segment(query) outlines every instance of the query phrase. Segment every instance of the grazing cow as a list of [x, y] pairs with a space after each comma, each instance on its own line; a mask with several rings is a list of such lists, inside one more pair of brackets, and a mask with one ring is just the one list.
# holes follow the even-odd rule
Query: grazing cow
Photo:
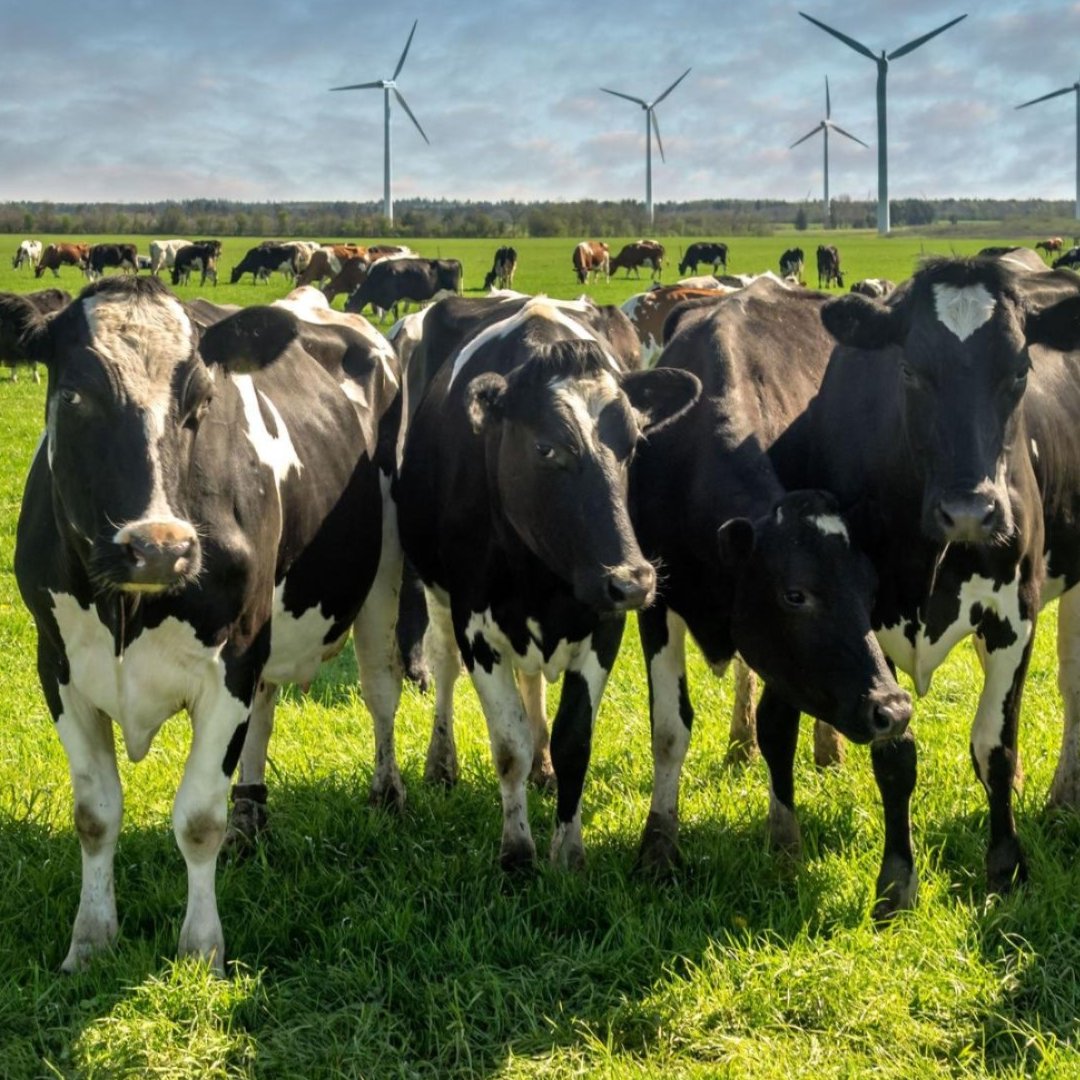
[[192, 725], [191, 747], [173, 807], [173, 829], [188, 869], [188, 903], [178, 946], [223, 970], [224, 943], [215, 894], [215, 862], [225, 834], [230, 777], [241, 764], [232, 822], [250, 825], [266, 795], [263, 777], [278, 685], [308, 682], [353, 630], [364, 700], [375, 719], [377, 753], [373, 795], [400, 800], [401, 782], [393, 757], [392, 724], [400, 687], [393, 656], [393, 623], [401, 563], [393, 507], [386, 496], [392, 476], [401, 396], [392, 352], [373, 353], [367, 340], [349, 327], [277, 307], [248, 308], [203, 329], [155, 277], [106, 279], [90, 286], [67, 309], [32, 332], [30, 351], [49, 365], [45, 437], [31, 467], [18, 526], [14, 573], [38, 628], [37, 660], [44, 696], [69, 762], [83, 870], [81, 897], [64, 970], [80, 969], [118, 934], [112, 866], [123, 809], [112, 731], [117, 724], [130, 760], [142, 760], [164, 720], [185, 706]]
[[779, 262], [780, 273], [782, 277], [793, 277], [797, 279], [801, 278], [805, 261], [803, 249], [799, 248], [787, 249], [781, 256]]
[[[787, 431], [817, 391], [829, 354], [829, 339], [819, 319], [823, 295], [785, 289], [772, 281], [759, 281], [737, 295], [683, 307], [672, 318], [659, 368], [690, 371], [702, 381], [702, 397], [677, 427], [650, 437], [630, 465], [633, 523], [645, 556], [664, 569], [657, 601], [638, 616], [648, 675], [654, 771], [652, 804], [642, 839], [640, 863], [653, 870], [668, 871], [677, 859], [679, 775], [690, 737], [693, 714], [686, 677], [685, 638], [688, 629], [714, 672], [723, 672], [737, 651], [768, 683], [758, 716], [759, 743], [770, 764], [778, 752], [769, 707], [775, 698], [877, 748], [879, 753], [904, 732], [911, 714], [911, 698], [898, 687], [870, 630], [874, 577], [867, 556], [854, 547], [836, 500], [824, 490], [786, 491], [772, 458], [782, 456]], [[781, 849], [798, 850], [799, 833], [786, 788], [778, 781], [770, 796], [769, 839]], [[802, 342], [818, 341], [809, 363]], [[778, 306], [787, 314], [783, 321], [770, 314]]]
[[843, 288], [843, 283], [839, 253], [836, 247], [832, 245], [818, 245], [817, 254], [818, 288], [828, 288], [835, 282], [836, 286]]
[[491, 271], [486, 275], [483, 286], [484, 290], [488, 290], [494, 287], [501, 289], [508, 290], [513, 288], [513, 278], [517, 267], [518, 255], [515, 248], [508, 246], [502, 246], [497, 249], [494, 257]]
[[700, 388], [693, 375], [675, 372], [623, 372], [604, 336], [593, 328], [591, 306], [575, 314], [543, 297], [534, 297], [506, 318], [486, 323], [439, 367], [409, 425], [398, 492], [402, 542], [430, 594], [437, 719], [428, 758], [428, 773], [452, 779], [457, 770], [452, 737], [451, 694], [463, 657], [487, 719], [503, 804], [502, 865], [508, 869], [533, 863], [535, 848], [526, 811], [526, 781], [534, 762], [533, 705], [524, 705], [514, 676], [517, 668], [532, 688], [565, 672], [560, 707], [552, 729], [551, 756], [558, 788], [552, 859], [570, 866], [583, 861], [580, 802], [596, 711], [621, 638], [624, 613], [650, 602], [657, 573], [641, 554], [631, 529], [627, 504], [627, 466], [639, 440], [674, 419], [692, 403]]
[[1080, 246], [1074, 246], [1058, 258], [1051, 264], [1054, 269], [1062, 268], [1077, 269], [1080, 265]]
[[850, 287], [850, 291], [874, 299], [881, 299], [892, 293], [896, 287], [894, 282], [888, 279], [870, 278], [854, 282]]
[[103, 275], [104, 270], [111, 267], [132, 273], [138, 273], [138, 257], [136, 244], [130, 243], [101, 243], [90, 247], [87, 260], [87, 276], [94, 280]]
[[201, 272], [200, 285], [204, 285], [208, 278], [217, 286], [217, 255], [213, 244], [200, 243], [186, 245], [175, 253], [171, 275], [172, 285], [187, 284], [192, 272], [197, 271]]
[[35, 278], [40, 278], [46, 270], [52, 270], [54, 276], [59, 277], [59, 268], [63, 265], [69, 265], [85, 271], [88, 266], [88, 258], [90, 248], [88, 244], [58, 243], [51, 243], [44, 249], [41, 258], [34, 271]]
[[1053, 253], [1061, 252], [1063, 245], [1063, 239], [1059, 236], [1054, 236], [1038, 242], [1033, 246], [1036, 251], [1043, 251], [1048, 258]]
[[651, 277], [655, 280], [659, 278], [662, 272], [665, 250], [662, 244], [649, 240], [641, 240], [624, 246], [616, 256], [609, 261], [609, 273], [614, 274], [618, 268], [626, 269], [626, 278], [630, 275], [632, 269], [636, 277], [640, 278], [640, 269], [643, 265], [651, 270]]
[[572, 257], [572, 264], [579, 283], [585, 284], [591, 274], [594, 280], [598, 273], [603, 273], [606, 280], [610, 280], [610, 253], [608, 245], [604, 242], [588, 241], [583, 241], [575, 247]]
[[462, 277], [462, 264], [456, 259], [389, 258], [375, 262], [346, 302], [345, 310], [360, 314], [368, 304], [383, 311], [391, 311], [396, 320], [398, 305], [403, 302], [423, 303], [438, 298], [441, 293], [461, 293]]
[[714, 276], [722, 269], [726, 272], [729, 249], [727, 243], [717, 242], [696, 242], [689, 245], [679, 265], [679, 274], [685, 274], [689, 271], [697, 272], [698, 263], [706, 263], [712, 266]]
[[25, 265], [35, 270], [42, 255], [43, 248], [41, 242], [36, 240], [24, 239], [20, 244], [12, 260], [13, 270]]
[[331, 300], [340, 293], [352, 294], [366, 278], [371, 265], [365, 255], [346, 258], [342, 263], [340, 269], [322, 290], [327, 299]]
[[177, 238], [166, 240], [152, 240], [149, 245], [150, 265], [151, 274], [157, 275], [163, 269], [172, 270], [177, 252], [191, 244], [190, 240]]
[[339, 273], [344, 262], [351, 258], [363, 258], [368, 250], [360, 245], [349, 245], [332, 245], [320, 247], [311, 257], [310, 261], [297, 278], [297, 286], [319, 284]]
[[246, 273], [252, 273], [253, 285], [261, 278], [265, 281], [274, 271], [280, 271], [293, 280], [298, 272], [297, 262], [299, 249], [291, 245], [267, 242], [249, 250], [238, 265], [233, 269], [230, 280], [231, 284], [237, 284]]
[[722, 296], [738, 290], [729, 286], [704, 289], [696, 289], [678, 285], [660, 287], [631, 297], [621, 305], [621, 310], [629, 319], [640, 343], [642, 365], [649, 366], [653, 364], [663, 348], [665, 323], [670, 313], [679, 305], [689, 300], [718, 301]]
[[54, 288], [24, 294], [0, 293], [0, 360], [12, 368], [11, 381], [17, 381], [19, 364], [26, 364], [30, 366], [34, 383], [40, 383], [40, 377], [34, 357], [27, 351], [27, 333], [36, 326], [41, 316], [63, 309], [71, 300], [71, 295], [66, 291]]

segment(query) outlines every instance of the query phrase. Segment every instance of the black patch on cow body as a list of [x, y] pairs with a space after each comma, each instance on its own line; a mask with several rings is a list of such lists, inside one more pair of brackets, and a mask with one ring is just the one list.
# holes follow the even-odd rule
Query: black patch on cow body
[[679, 712], [680, 718], [688, 732], [693, 729], [694, 711], [689, 693], [687, 679], [685, 673], [679, 675]]
[[577, 671], [568, 671], [564, 674], [559, 707], [552, 729], [551, 748], [552, 763], [558, 782], [556, 815], [559, 822], [566, 823], [572, 820], [579, 806], [591, 751], [592, 717], [593, 709], [587, 681]]
[[970, 613], [971, 622], [991, 652], [1014, 645], [1019, 636], [1009, 620], [975, 602], [972, 606]]
[[501, 662], [501, 657], [498, 651], [493, 648], [480, 632], [473, 636], [471, 643], [471, 657], [474, 664], [479, 664], [482, 669], [489, 674], [494, 670], [495, 665]]
[[229, 742], [222, 764], [222, 770], [227, 777], [232, 775], [238, 763], [250, 721], [250, 717], [237, 726]]

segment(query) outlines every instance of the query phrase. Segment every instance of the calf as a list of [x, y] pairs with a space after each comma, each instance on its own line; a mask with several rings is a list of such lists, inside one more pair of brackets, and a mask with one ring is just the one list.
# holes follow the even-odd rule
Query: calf
[[376, 308], [392, 312], [395, 319], [398, 305], [404, 302], [424, 303], [443, 293], [461, 293], [462, 267], [458, 259], [432, 260], [416, 258], [382, 259], [373, 264], [346, 302], [345, 309], [359, 314], [369, 304]]
[[34, 271], [35, 278], [40, 278], [46, 270], [52, 270], [55, 277], [59, 277], [59, 268], [63, 265], [70, 265], [84, 271], [88, 268], [89, 244], [54, 243], [48, 245], [42, 253], [41, 258]]
[[188, 903], [178, 946], [223, 970], [224, 943], [215, 894], [215, 862], [225, 833], [230, 777], [241, 764], [234, 819], [264, 798], [263, 773], [278, 685], [286, 681], [306, 684], [353, 630], [365, 703], [376, 718], [377, 761], [372, 794], [398, 800], [401, 782], [393, 758], [392, 723], [400, 687], [392, 653], [395, 601], [401, 566], [392, 504], [386, 496], [393, 472], [399, 380], [391, 354], [372, 355], [369, 344], [352, 330], [278, 308], [250, 308], [201, 327], [154, 277], [108, 279], [90, 286], [67, 309], [31, 332], [30, 351], [49, 365], [45, 438], [33, 460], [18, 525], [14, 573], [38, 631], [38, 668], [46, 702], [69, 761], [83, 869], [82, 893], [64, 970], [77, 970], [117, 935], [112, 865], [123, 811], [113, 736], [115, 722], [132, 761], [144, 758], [161, 723], [183, 706], [191, 715], [191, 747], [173, 808], [173, 828], [188, 871]]
[[12, 260], [13, 270], [25, 265], [35, 270], [41, 258], [43, 248], [41, 242], [36, 240], [24, 239], [20, 244]]
[[696, 242], [689, 245], [679, 265], [679, 274], [685, 274], [692, 271], [696, 275], [698, 264], [702, 263], [711, 264], [715, 276], [722, 268], [726, 273], [729, 248], [727, 244], [720, 242]]
[[0, 359], [12, 368], [12, 381], [17, 381], [19, 365], [26, 364], [31, 367], [33, 382], [40, 383], [40, 377], [36, 363], [27, 349], [27, 334], [38, 324], [40, 317], [62, 309], [72, 300], [68, 292], [58, 289], [46, 289], [26, 294], [0, 293]]
[[817, 254], [818, 288], [826, 288], [835, 283], [838, 287], [843, 288], [843, 280], [840, 265], [840, 258], [837, 248], [831, 245], [819, 245]]
[[610, 252], [607, 244], [603, 242], [591, 241], [583, 241], [575, 247], [572, 257], [572, 264], [579, 283], [584, 284], [589, 280], [590, 276], [595, 280], [596, 274], [603, 273], [605, 280], [610, 280]]
[[508, 246], [502, 246], [497, 249], [494, 257], [491, 271], [486, 275], [483, 286], [485, 291], [495, 287], [508, 290], [513, 288], [513, 278], [517, 268], [518, 256], [516, 249]]

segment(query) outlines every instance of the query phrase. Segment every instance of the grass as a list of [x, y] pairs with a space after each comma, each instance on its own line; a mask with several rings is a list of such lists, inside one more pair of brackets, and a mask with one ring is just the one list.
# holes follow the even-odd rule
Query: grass
[[[0, 704], [0, 1073], [7, 1077], [641, 1077], [1060, 1077], [1080, 1075], [1080, 821], [1043, 808], [1061, 735], [1051, 610], [1040, 622], [1020, 733], [1026, 783], [1016, 808], [1033, 880], [1014, 897], [986, 897], [982, 867], [987, 829], [984, 797], [972, 774], [966, 742], [979, 686], [978, 663], [967, 643], [956, 651], [916, 710], [921, 773], [913, 805], [921, 892], [917, 908], [880, 933], [868, 918], [883, 830], [866, 752], [850, 747], [844, 767], [823, 773], [812, 767], [808, 724], [798, 751], [797, 791], [807, 853], [797, 866], [773, 856], [765, 846], [766, 774], [761, 761], [734, 770], [722, 766], [731, 690], [692, 656], [691, 685], [698, 716], [682, 789], [684, 868], [669, 885], [641, 881], [631, 873], [652, 779], [646, 693], [636, 631], [631, 625], [602, 709], [585, 797], [588, 869], [578, 877], [543, 868], [526, 880], [507, 879], [497, 868], [500, 808], [482, 716], [466, 679], [457, 686], [462, 780], [452, 792], [428, 789], [421, 780], [432, 700], [407, 687], [399, 719], [399, 749], [409, 800], [402, 818], [367, 807], [374, 744], [348, 653], [326, 667], [307, 695], [287, 690], [271, 748], [271, 832], [252, 860], [221, 865], [218, 886], [231, 977], [215, 980], [198, 963], [173, 961], [186, 894], [184, 869], [171, 832], [170, 811], [189, 735], [181, 716], [166, 724], [144, 763], [121, 763], [127, 811], [116, 860], [121, 940], [83, 975], [59, 976], [78, 899], [79, 858], [65, 761], [36, 683], [33, 630], [11, 576], [14, 530], [25, 472], [40, 432], [45, 387], [0, 381], [0, 641], [6, 661]], [[838, 242], [850, 274], [903, 278], [920, 242], [843, 233]], [[518, 286], [568, 296], [580, 291], [569, 272], [570, 242], [522, 241]], [[773, 267], [783, 243], [741, 238], [732, 245], [735, 270]], [[464, 259], [467, 285], [479, 283], [496, 242], [443, 242], [442, 253]], [[278, 283], [209, 290], [222, 303], [283, 294]], [[550, 836], [554, 806], [534, 792], [530, 814], [541, 850]], [[620, 280], [588, 290], [605, 301], [622, 299], [637, 287]], [[3, 264], [0, 289], [33, 287]], [[226, 245], [225, 267], [249, 245], [234, 239]], [[808, 252], [820, 238], [802, 234]]]

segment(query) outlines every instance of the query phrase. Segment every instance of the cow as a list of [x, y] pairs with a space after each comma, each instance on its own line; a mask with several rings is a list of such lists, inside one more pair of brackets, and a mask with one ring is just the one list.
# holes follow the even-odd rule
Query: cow
[[230, 284], [237, 284], [247, 272], [252, 274], [252, 285], [256, 284], [260, 279], [267, 280], [270, 274], [278, 270], [293, 280], [298, 272], [297, 262], [298, 258], [296, 247], [290, 245], [267, 242], [249, 250], [238, 265], [232, 269]]
[[307, 265], [297, 277], [297, 286], [319, 284], [339, 273], [344, 262], [351, 258], [363, 258], [366, 254], [366, 249], [358, 245], [330, 245], [321, 247], [313, 253]]
[[888, 279], [868, 278], [854, 282], [850, 287], [851, 292], [875, 299], [881, 299], [892, 293], [896, 287], [894, 282]]
[[342, 263], [341, 268], [334, 276], [322, 289], [327, 299], [331, 300], [340, 293], [352, 294], [366, 278], [371, 265], [365, 256], [356, 256], [345, 259]]
[[713, 275], [706, 275], [694, 275], [687, 277], [678, 279], [674, 284], [681, 287], [699, 289], [715, 289], [721, 287], [721, 283], [719, 278]]
[[677, 285], [665, 286], [634, 295], [621, 305], [621, 310], [629, 319], [640, 342], [641, 360], [645, 367], [655, 362], [663, 347], [663, 331], [667, 318], [676, 307], [689, 300], [718, 301], [722, 296], [737, 290], [729, 286], [705, 289], [696, 289]]
[[278, 685], [287, 682], [306, 684], [353, 630], [364, 702], [375, 719], [377, 756], [372, 796], [398, 802], [403, 791], [393, 752], [392, 727], [400, 686], [393, 655], [393, 623], [401, 563], [390, 487], [398, 429], [399, 378], [391, 351], [372, 352], [369, 342], [349, 327], [279, 307], [251, 307], [203, 327], [155, 277], [105, 279], [88, 286], [68, 308], [32, 331], [29, 349], [49, 366], [45, 437], [32, 462], [17, 530], [14, 574], [36, 624], [41, 688], [71, 768], [75, 826], [82, 847], [83, 889], [63, 970], [80, 970], [118, 934], [112, 867], [123, 807], [112, 730], [118, 725], [129, 759], [142, 760], [164, 720], [185, 706], [192, 724], [191, 746], [173, 807], [173, 828], [188, 870], [188, 901], [178, 951], [201, 956], [222, 973], [225, 953], [214, 883], [216, 858], [226, 832], [230, 780], [239, 763], [232, 824], [249, 825], [265, 800], [264, 769]]
[[425, 303], [445, 293], [460, 293], [462, 285], [462, 264], [456, 259], [389, 258], [377, 261], [370, 268], [360, 283], [346, 301], [345, 310], [360, 314], [368, 304], [385, 312], [390, 311], [396, 320], [398, 305], [404, 302]]
[[138, 257], [136, 245], [132, 243], [100, 243], [90, 247], [87, 259], [86, 275], [92, 279], [100, 277], [107, 268], [114, 268], [135, 274], [138, 269]]
[[693, 375], [677, 372], [624, 372], [602, 333], [594, 329], [591, 304], [574, 313], [544, 297], [530, 297], [505, 318], [491, 316], [439, 367], [409, 423], [398, 490], [402, 543], [429, 592], [437, 713], [426, 772], [451, 779], [457, 772], [452, 730], [452, 688], [464, 659], [487, 720], [504, 807], [500, 863], [508, 870], [533, 864], [536, 852], [526, 812], [525, 785], [535, 759], [535, 697], [524, 705], [514, 674], [519, 671], [530, 688], [564, 673], [561, 701], [552, 731], [551, 756], [558, 789], [552, 860], [571, 867], [582, 863], [581, 798], [595, 713], [621, 638], [625, 612], [648, 603], [655, 592], [656, 570], [643, 558], [630, 525], [627, 504], [627, 465], [639, 441], [678, 419], [701, 389]]
[[792, 277], [796, 279], [801, 278], [805, 261], [803, 249], [799, 248], [792, 248], [784, 251], [779, 260], [780, 277]]
[[830, 287], [835, 281], [836, 286], [843, 288], [843, 281], [839, 253], [836, 247], [832, 245], [818, 245], [817, 255], [818, 289]]
[[19, 365], [26, 364], [30, 366], [34, 383], [40, 383], [40, 377], [37, 364], [27, 350], [26, 340], [28, 332], [37, 325], [40, 317], [62, 309], [72, 300], [68, 291], [52, 288], [24, 294], [0, 293], [0, 360], [12, 367], [11, 381], [17, 381]]
[[[825, 490], [788, 490], [776, 471], [788, 431], [817, 391], [829, 355], [827, 335], [819, 319], [825, 296], [798, 290], [799, 303], [786, 302], [793, 290], [763, 279], [735, 295], [683, 306], [670, 318], [665, 349], [656, 369], [689, 371], [702, 381], [702, 396], [678, 426], [649, 437], [630, 465], [632, 520], [644, 554], [664, 571], [656, 602], [637, 616], [648, 675], [654, 770], [652, 803], [641, 843], [639, 865], [666, 874], [677, 861], [679, 775], [690, 738], [693, 715], [686, 675], [685, 638], [689, 630], [713, 672], [723, 673], [737, 651], [767, 683], [757, 719], [760, 746], [770, 765], [778, 750], [769, 711], [774, 700], [811, 715], [883, 753], [907, 729], [912, 700], [897, 684], [870, 629], [875, 579], [867, 556], [854, 545], [836, 499]], [[801, 842], [784, 779], [776, 769], [768, 818], [769, 841], [782, 850], [797, 851]], [[801, 343], [806, 336], [825, 345], [806, 363]], [[789, 315], [783, 322], [770, 316], [777, 305]]]
[[156, 276], [163, 269], [172, 270], [177, 252], [183, 248], [190, 245], [191, 240], [176, 238], [167, 240], [152, 240], [149, 244], [150, 266], [150, 272]]
[[594, 280], [597, 274], [603, 273], [605, 280], [610, 280], [610, 253], [608, 245], [604, 242], [590, 241], [583, 241], [576, 246], [572, 255], [572, 264], [579, 283], [585, 284], [591, 275]]
[[36, 268], [42, 255], [42, 245], [40, 241], [28, 239], [24, 239], [20, 244], [12, 260], [12, 266], [14, 270], [25, 265], [32, 269]]
[[1052, 267], [1055, 269], [1063, 268], [1076, 269], [1080, 266], [1080, 246], [1074, 246], [1052, 262]]
[[1054, 236], [1043, 240], [1036, 243], [1033, 248], [1037, 251], [1043, 251], [1048, 258], [1053, 253], [1061, 252], [1063, 245], [1063, 239], [1059, 236]]
[[503, 290], [513, 289], [513, 279], [517, 268], [518, 254], [515, 248], [508, 246], [500, 246], [496, 251], [491, 269], [484, 279], [483, 289], [487, 291], [494, 287]]
[[729, 248], [726, 243], [718, 242], [694, 242], [688, 247], [679, 264], [679, 274], [685, 274], [691, 271], [696, 274], [698, 265], [704, 263], [711, 265], [715, 276], [722, 268], [726, 273]]
[[200, 285], [204, 285], [208, 278], [217, 286], [217, 257], [213, 244], [198, 243], [186, 245], [174, 253], [171, 279], [174, 286], [187, 283], [193, 270], [201, 272]]
[[58, 243], [51, 243], [45, 247], [40, 260], [34, 271], [35, 278], [40, 278], [46, 270], [52, 270], [55, 277], [59, 277], [59, 267], [65, 265], [69, 265], [85, 271], [88, 266], [89, 244]]
[[652, 279], [657, 280], [662, 272], [665, 250], [662, 244], [649, 240], [642, 240], [624, 245], [617, 255], [609, 261], [608, 273], [613, 274], [620, 268], [626, 269], [626, 278], [630, 275], [632, 269], [636, 277], [640, 278], [640, 268], [644, 266], [650, 269]]

